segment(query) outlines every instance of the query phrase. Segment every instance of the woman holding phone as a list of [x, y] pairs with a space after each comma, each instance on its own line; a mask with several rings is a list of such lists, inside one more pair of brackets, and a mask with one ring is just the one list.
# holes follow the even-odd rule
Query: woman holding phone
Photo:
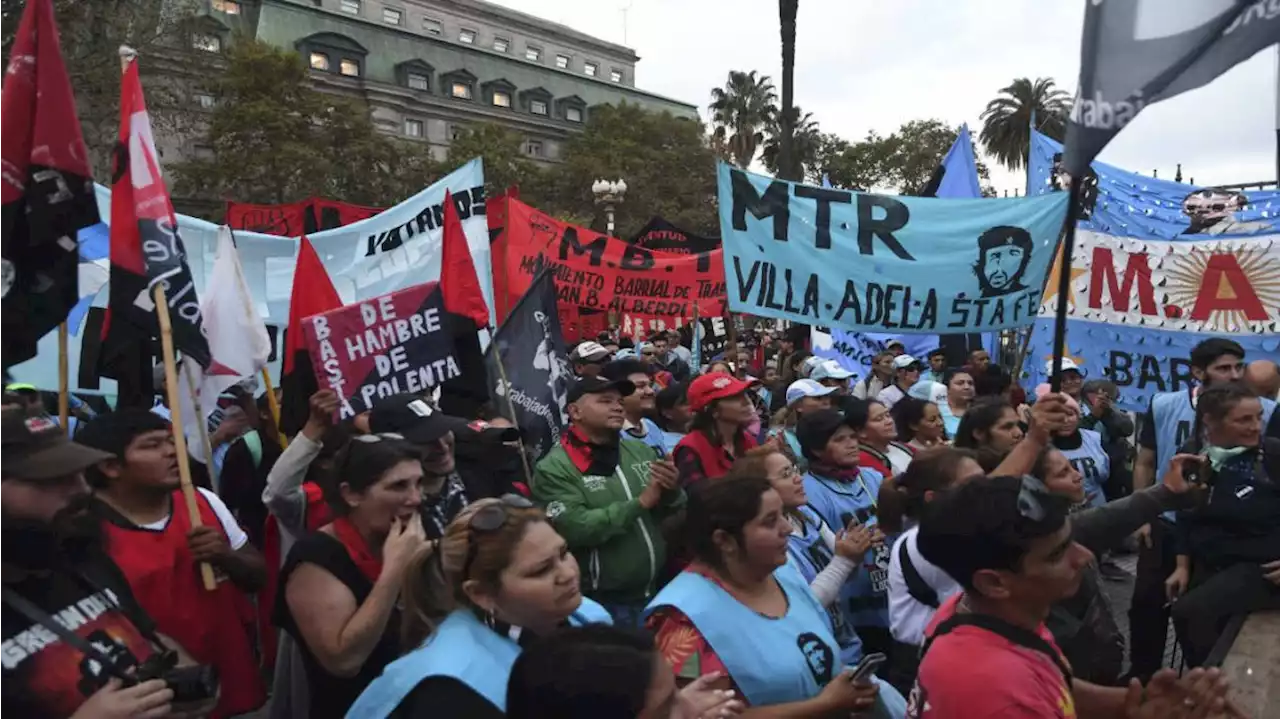
[[787, 520], [781, 496], [764, 477], [727, 477], [721, 481], [698, 484], [691, 490], [685, 532], [695, 560], [657, 595], [646, 609], [647, 626], [655, 632], [657, 647], [676, 672], [678, 683], [689, 683], [705, 674], [724, 673], [722, 689], [735, 689], [752, 709], [770, 707], [774, 715], [804, 719], [846, 715], [857, 712], [876, 717], [905, 717], [906, 704], [899, 693], [871, 677], [853, 682], [854, 669], [844, 665], [825, 610], [802, 577], [787, 564], [791, 523]]

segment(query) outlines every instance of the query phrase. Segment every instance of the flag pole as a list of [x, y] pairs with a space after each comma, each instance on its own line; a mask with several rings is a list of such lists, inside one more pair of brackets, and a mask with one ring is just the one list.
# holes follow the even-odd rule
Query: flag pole
[[[187, 507], [191, 528], [201, 527], [202, 523], [191, 475], [187, 445], [182, 422], [173, 337], [168, 305], [163, 283], [156, 282], [153, 292], [162, 343], [162, 357], [165, 370], [166, 393], [172, 413], [173, 434], [177, 455], [181, 490]], [[212, 591], [217, 587], [211, 565], [203, 561], [199, 566], [205, 590]]]
[[288, 448], [288, 440], [281, 428], [281, 416], [279, 402], [275, 394], [275, 390], [267, 367], [265, 365], [260, 372], [265, 388], [269, 410], [271, 414], [273, 422], [276, 428], [276, 436], [282, 448]]
[[526, 484], [531, 490], [532, 486], [532, 474], [528, 463], [528, 459], [514, 403], [511, 397], [511, 387], [506, 371], [500, 348], [496, 341], [496, 332], [491, 324], [486, 326], [490, 336], [490, 348], [494, 355], [495, 363], [498, 367], [499, 377], [504, 389], [504, 395], [507, 401], [510, 418], [518, 434], [518, 442]]
[[1067, 210], [1061, 248], [1060, 274], [1058, 278], [1058, 292], [1053, 335], [1053, 353], [1050, 382], [1051, 391], [1056, 393], [1061, 391], [1061, 367], [1066, 345], [1066, 325], [1070, 293], [1071, 267], [1076, 229], [1077, 212], [1083, 181], [1083, 174], [1071, 178]]
[[197, 420], [197, 426], [207, 462], [207, 467], [214, 492], [218, 493], [220, 489], [220, 478], [217, 473], [213, 459], [213, 449], [208, 430], [206, 415], [202, 407], [195, 378], [191, 370], [186, 366], [185, 361], [181, 374], [185, 377], [188, 390], [194, 407]]
[[59, 385], [58, 408], [59, 419], [62, 430], [70, 436], [71, 435], [69, 419], [70, 414], [69, 405], [68, 340], [68, 323], [64, 321], [58, 325], [58, 379]]

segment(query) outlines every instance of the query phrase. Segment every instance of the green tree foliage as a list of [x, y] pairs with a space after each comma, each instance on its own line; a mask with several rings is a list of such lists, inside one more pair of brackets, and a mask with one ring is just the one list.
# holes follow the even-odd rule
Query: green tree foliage
[[1001, 90], [999, 95], [989, 102], [981, 117], [984, 124], [979, 137], [987, 152], [1011, 170], [1018, 170], [1025, 166], [1029, 149], [1030, 134], [1029, 130], [1033, 114], [1037, 130], [1059, 141], [1063, 139], [1070, 106], [1070, 96], [1055, 85], [1054, 79], [1038, 78], [1034, 81], [1027, 78], [1018, 78]]
[[[858, 190], [889, 190], [900, 194], [915, 195], [924, 189], [933, 173], [957, 137], [958, 130], [937, 119], [909, 121], [887, 137], [871, 131], [862, 142], [850, 143], [833, 135], [821, 135], [818, 157], [810, 176], [816, 182], [826, 171], [833, 185]], [[989, 180], [989, 170], [982, 161], [976, 159], [975, 163], [980, 182]]]
[[227, 67], [206, 87], [217, 99], [204, 142], [212, 151], [212, 157], [192, 159], [174, 166], [179, 195], [229, 198], [247, 202], [282, 203], [316, 195], [367, 205], [390, 205], [421, 189], [439, 175], [441, 169], [431, 161], [425, 145], [394, 140], [376, 131], [367, 104], [312, 89], [305, 64], [297, 54], [243, 38], [232, 45], [227, 54]]
[[[798, 180], [807, 174], [811, 174], [818, 161], [822, 135], [812, 113], [804, 113], [798, 106], [791, 111], [792, 119], [790, 124], [792, 133], [792, 162], [800, 171]], [[781, 122], [782, 112], [776, 112], [768, 126], [767, 137], [761, 153], [761, 161], [769, 172], [777, 176], [782, 176], [780, 165], [782, 141], [784, 128]]]
[[446, 164], [449, 168], [457, 167], [478, 156], [483, 158], [487, 196], [494, 197], [513, 186], [519, 187], [522, 192], [537, 192], [540, 176], [538, 168], [524, 153], [524, 138], [515, 131], [494, 123], [484, 123], [466, 128], [450, 143]]
[[724, 147], [735, 164], [745, 168], [751, 164], [764, 141], [766, 128], [774, 121], [777, 110], [776, 104], [777, 98], [773, 84], [768, 76], [757, 76], [757, 72], [753, 70], [749, 72], [731, 71], [724, 87], [711, 89], [712, 101], [710, 105], [714, 137], [717, 143]]
[[[182, 83], [155, 82], [158, 73], [204, 54], [191, 49], [192, 34], [202, 21], [196, 15], [202, 0], [53, 0], [54, 13], [59, 30], [60, 44], [96, 180], [109, 184], [112, 170], [110, 156], [118, 135], [121, 64], [118, 51], [121, 44], [136, 49], [154, 132], [159, 137], [184, 130], [193, 124], [190, 97]], [[25, 0], [3, 0], [0, 4], [4, 59], [7, 68], [10, 49], [26, 5]]]
[[[653, 215], [660, 215], [691, 232], [717, 234], [715, 156], [705, 142], [705, 130], [699, 122], [644, 110], [635, 104], [593, 107], [582, 133], [568, 140], [563, 162], [547, 175], [545, 186], [523, 195], [526, 201], [564, 218], [603, 229], [603, 213], [595, 206], [590, 184], [597, 179], [624, 179], [629, 186], [624, 201], [616, 210], [616, 235], [627, 238], [639, 230]], [[582, 223], [582, 219], [597, 217], [596, 223]]]

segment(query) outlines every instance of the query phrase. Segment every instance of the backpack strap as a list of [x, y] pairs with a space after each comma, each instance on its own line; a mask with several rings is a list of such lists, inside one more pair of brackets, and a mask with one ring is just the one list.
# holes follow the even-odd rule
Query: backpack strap
[[908, 546], [909, 536], [900, 542], [899, 559], [905, 582], [910, 596], [918, 602], [936, 610], [941, 605], [936, 591], [928, 585], [918, 571], [911, 559]]
[[969, 613], [961, 614], [957, 613], [939, 624], [932, 635], [924, 643], [921, 653], [922, 662], [934, 640], [962, 626], [975, 626], [1000, 636], [1016, 645], [1039, 652], [1049, 658], [1060, 672], [1067, 687], [1071, 686], [1073, 675], [1060, 654], [1051, 644], [1038, 634], [989, 615]]

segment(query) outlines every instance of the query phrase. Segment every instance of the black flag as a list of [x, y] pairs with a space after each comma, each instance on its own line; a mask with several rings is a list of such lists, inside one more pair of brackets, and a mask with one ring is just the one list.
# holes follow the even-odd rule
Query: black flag
[[557, 301], [554, 277], [548, 269], [542, 269], [496, 333], [485, 357], [495, 409], [519, 426], [527, 449], [534, 458], [539, 458], [559, 443], [560, 434], [565, 424], [565, 399], [572, 377], [557, 314]]

